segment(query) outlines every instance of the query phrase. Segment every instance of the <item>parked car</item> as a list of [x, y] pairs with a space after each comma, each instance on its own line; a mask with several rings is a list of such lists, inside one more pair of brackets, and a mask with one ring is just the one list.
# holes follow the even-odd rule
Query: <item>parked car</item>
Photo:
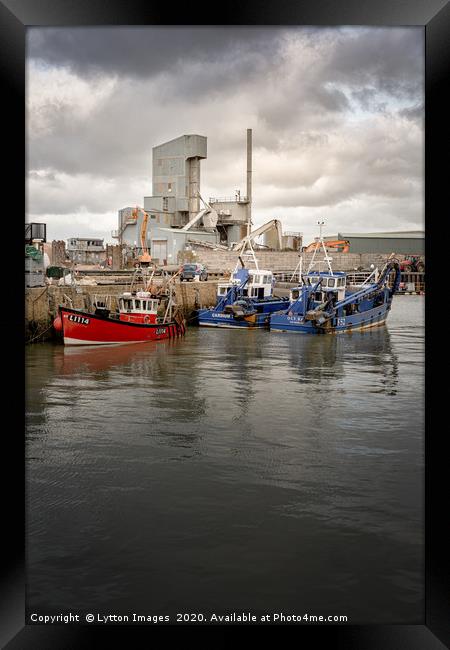
[[207, 281], [208, 277], [207, 271], [204, 265], [197, 263], [187, 263], [182, 266], [180, 277], [180, 281], [192, 281], [197, 279], [197, 277], [199, 281]]

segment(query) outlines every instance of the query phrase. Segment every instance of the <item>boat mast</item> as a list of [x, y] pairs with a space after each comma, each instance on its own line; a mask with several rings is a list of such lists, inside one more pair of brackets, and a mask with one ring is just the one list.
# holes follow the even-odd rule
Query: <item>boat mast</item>
[[169, 291], [168, 303], [167, 305], [163, 320], [163, 323], [165, 323], [172, 320], [172, 310], [173, 294], [173, 290], [170, 286]]
[[258, 262], [251, 242], [249, 239], [248, 245], [250, 249], [250, 254], [252, 258], [255, 265], [256, 270], [259, 271], [259, 269]]
[[299, 261], [296, 266], [293, 272], [291, 278], [291, 282], [294, 278], [298, 270], [298, 279], [299, 285], [301, 284], [302, 280], [302, 274], [303, 258], [301, 253], [299, 256]]
[[324, 254], [324, 261], [326, 261], [330, 273], [333, 275], [331, 264], [331, 259], [328, 255], [323, 238], [322, 232], [322, 228], [325, 222], [321, 221], [323, 222], [318, 222], [319, 228], [319, 236], [316, 240], [316, 244], [311, 261], [308, 267], [307, 273], [309, 273], [313, 266], [317, 251], [322, 247]]
[[[252, 260], [254, 264], [257, 271], [259, 271], [259, 267], [257, 259], [253, 248], [250, 239], [248, 239], [245, 244], [244, 248], [238, 257], [238, 260], [235, 267], [234, 272], [238, 271], [239, 265], [239, 260], [243, 268], [246, 268], [245, 260]], [[249, 250], [246, 250], [248, 246]]]

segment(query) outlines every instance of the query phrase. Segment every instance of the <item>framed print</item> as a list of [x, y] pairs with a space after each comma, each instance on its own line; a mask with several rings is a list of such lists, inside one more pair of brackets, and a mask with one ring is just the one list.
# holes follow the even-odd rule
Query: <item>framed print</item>
[[388, 2], [247, 4], [212, 18], [193, 7], [173, 17], [169, 9], [143, 3], [40, 3], [1, 0], [0, 9], [5, 122], [13, 144], [4, 149], [8, 228], [8, 279], [16, 275], [23, 204], [25, 215], [25, 295], [8, 281], [8, 314], [3, 320], [9, 389], [3, 411], [12, 417], [7, 429], [9, 477], [5, 494], [9, 535], [4, 560], [2, 645], [9, 649], [79, 647], [113, 634], [126, 642], [130, 634], [183, 635], [186, 626], [225, 636], [243, 626], [250, 635], [284, 634], [288, 626], [308, 642], [319, 639], [340, 648], [442, 648], [449, 643], [447, 534], [445, 516], [446, 457], [443, 450], [442, 382], [435, 371], [445, 345], [442, 337], [442, 297], [434, 298], [445, 250], [436, 250], [446, 168], [439, 161], [448, 140], [446, 87], [450, 12], [445, 0], [409, 2], [407, 7]]

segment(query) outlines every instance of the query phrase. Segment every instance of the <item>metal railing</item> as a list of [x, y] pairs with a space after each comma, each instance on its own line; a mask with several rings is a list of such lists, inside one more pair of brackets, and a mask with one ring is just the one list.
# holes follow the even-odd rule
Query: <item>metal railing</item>
[[[425, 293], [425, 274], [416, 272], [402, 272], [399, 290], [397, 293], [401, 294], [406, 293]], [[362, 285], [365, 280], [371, 275], [372, 271], [356, 271], [354, 272], [347, 272], [347, 285]], [[298, 282], [298, 272], [292, 280], [293, 271], [274, 271], [273, 274], [277, 282], [287, 283], [294, 285]]]
[[425, 293], [425, 273], [413, 272], [401, 272], [401, 279], [398, 294], [419, 293]]
[[121, 225], [120, 229], [114, 230], [111, 231], [111, 237], [119, 240], [124, 231], [127, 225], [135, 225], [137, 222], [137, 216], [128, 215], [124, 220]]
[[247, 203], [249, 199], [247, 198], [249, 197], [236, 195], [233, 197], [211, 197], [209, 198], [209, 202], [210, 204], [215, 203]]
[[347, 284], [358, 285], [363, 284], [372, 273], [372, 271], [356, 271], [354, 272], [347, 272]]

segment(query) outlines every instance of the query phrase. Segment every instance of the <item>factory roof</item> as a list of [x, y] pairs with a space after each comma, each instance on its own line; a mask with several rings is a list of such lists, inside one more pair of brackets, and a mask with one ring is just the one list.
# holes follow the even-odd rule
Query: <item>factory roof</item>
[[184, 134], [160, 144], [153, 147], [153, 149], [157, 149], [169, 144], [176, 143], [174, 142], [180, 141], [187, 138], [200, 138], [205, 140], [208, 138], [207, 137], [199, 134], [195, 134], [193, 133], [191, 134]]
[[356, 233], [348, 233], [342, 232], [338, 233], [338, 239], [363, 238], [386, 238], [393, 239], [397, 238], [401, 239], [405, 238], [414, 239], [421, 239], [425, 238], [425, 231], [393, 231], [391, 232], [378, 232]]

